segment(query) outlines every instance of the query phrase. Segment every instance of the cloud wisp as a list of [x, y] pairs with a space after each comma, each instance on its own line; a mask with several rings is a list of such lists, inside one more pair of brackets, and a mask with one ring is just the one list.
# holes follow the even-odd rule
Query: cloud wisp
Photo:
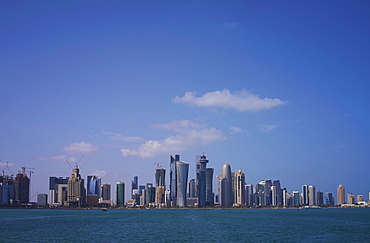
[[200, 145], [206, 145], [215, 142], [221, 141], [227, 139], [222, 133], [222, 131], [212, 127], [210, 128], [205, 124], [195, 123], [188, 120], [180, 120], [165, 124], [158, 124], [154, 125], [154, 128], [167, 130], [177, 132], [177, 134], [166, 138], [162, 140], [151, 140], [144, 143], [139, 146], [138, 149], [129, 149], [123, 148], [120, 150], [123, 156], [136, 156], [144, 158], [156, 157], [169, 154], [178, 153], [185, 150], [193, 148]]
[[57, 155], [55, 156], [42, 156], [38, 158], [41, 161], [48, 161], [63, 162], [67, 161], [71, 163], [77, 162], [77, 158], [75, 157], [68, 157], [65, 155]]
[[103, 131], [103, 132], [105, 135], [109, 135], [111, 140], [116, 141], [126, 142], [133, 143], [140, 143], [145, 141], [145, 139], [140, 137], [134, 136], [125, 136], [121, 134], [108, 132]]
[[98, 147], [90, 143], [82, 142], [73, 142], [75, 143], [71, 143], [71, 144], [64, 147], [63, 150], [64, 151], [70, 154], [82, 153], [89, 154], [94, 153], [98, 151]]
[[195, 92], [186, 92], [183, 97], [176, 96], [173, 100], [174, 103], [183, 103], [197, 106], [202, 107], [217, 108], [221, 108], [232, 109], [239, 112], [253, 111], [254, 112], [270, 109], [277, 106], [286, 104], [287, 102], [281, 100], [276, 98], [261, 98], [257, 95], [251, 93], [245, 90], [233, 93], [226, 89], [219, 91], [215, 91], [206, 93], [202, 96], [196, 96]]

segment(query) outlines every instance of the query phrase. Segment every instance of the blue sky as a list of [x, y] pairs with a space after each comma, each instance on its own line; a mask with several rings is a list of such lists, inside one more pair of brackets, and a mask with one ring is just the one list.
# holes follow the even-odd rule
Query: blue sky
[[288, 191], [301, 190], [301, 184], [311, 184], [325, 192], [335, 192], [338, 185], [343, 184], [348, 192], [367, 195], [370, 190], [368, 178], [370, 166], [369, 112], [370, 68], [370, 3], [366, 1], [222, 1], [77, 1], [0, 2], [0, 49], [0, 115], [0, 157], [3, 170], [7, 161], [14, 174], [23, 166], [35, 168], [32, 177], [32, 192], [48, 192], [48, 176], [69, 176], [71, 172], [66, 160], [72, 164], [80, 160], [82, 177], [97, 173], [105, 183], [126, 182], [126, 188], [130, 190], [132, 177], [138, 175], [140, 184], [154, 181], [155, 162], [165, 162], [162, 167], [169, 169], [169, 155], [179, 153], [182, 160], [190, 163], [190, 178], [194, 178], [195, 156], [204, 152], [210, 161], [208, 166], [215, 168], [215, 174], [219, 174], [223, 163], [227, 161], [233, 170], [242, 169], [246, 176], [246, 181], [254, 185], [264, 179], [280, 179], [282, 184]]

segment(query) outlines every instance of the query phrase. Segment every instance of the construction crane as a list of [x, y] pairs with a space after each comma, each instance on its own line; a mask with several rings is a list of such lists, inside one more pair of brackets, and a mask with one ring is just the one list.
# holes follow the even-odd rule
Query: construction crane
[[39, 192], [38, 190], [35, 194], [32, 194], [34, 195], [30, 197], [29, 200], [30, 202], [31, 200], [31, 199], [35, 197]]
[[161, 162], [157, 163], [153, 163], [157, 165], [157, 168], [161, 168], [161, 165], [159, 164], [164, 164], [166, 162]]

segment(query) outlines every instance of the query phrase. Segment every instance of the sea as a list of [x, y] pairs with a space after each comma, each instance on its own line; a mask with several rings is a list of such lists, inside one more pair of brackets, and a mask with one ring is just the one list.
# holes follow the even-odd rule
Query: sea
[[370, 209], [366, 208], [331, 208], [329, 209], [139, 209], [108, 209], [108, 211], [96, 210], [45, 209], [0, 209], [0, 242], [370, 242]]

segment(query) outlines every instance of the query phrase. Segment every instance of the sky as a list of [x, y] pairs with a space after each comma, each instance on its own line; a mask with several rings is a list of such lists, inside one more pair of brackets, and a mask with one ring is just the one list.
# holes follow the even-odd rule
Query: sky
[[337, 186], [342, 183], [348, 192], [367, 196], [370, 190], [370, 131], [369, 126], [370, 106], [370, 1], [345, 1], [144, 1], [1, 1], [0, 6], [0, 150], [0, 168], [6, 172], [18, 173], [22, 166], [31, 168], [31, 194], [48, 193], [49, 176], [68, 177], [72, 172], [66, 160], [73, 166], [78, 162], [83, 179], [92, 174], [101, 176], [103, 183], [125, 182], [127, 198], [133, 177], [139, 175], [139, 184], [153, 183], [157, 162], [169, 172], [169, 155], [180, 154], [181, 160], [190, 163], [189, 179], [195, 178], [195, 156], [204, 153], [216, 175], [221, 173], [221, 167], [226, 161], [234, 172], [240, 168], [245, 174], [246, 182], [254, 185], [265, 179], [278, 180], [290, 192], [300, 190], [302, 185], [315, 185], [317, 190], [336, 193]]

